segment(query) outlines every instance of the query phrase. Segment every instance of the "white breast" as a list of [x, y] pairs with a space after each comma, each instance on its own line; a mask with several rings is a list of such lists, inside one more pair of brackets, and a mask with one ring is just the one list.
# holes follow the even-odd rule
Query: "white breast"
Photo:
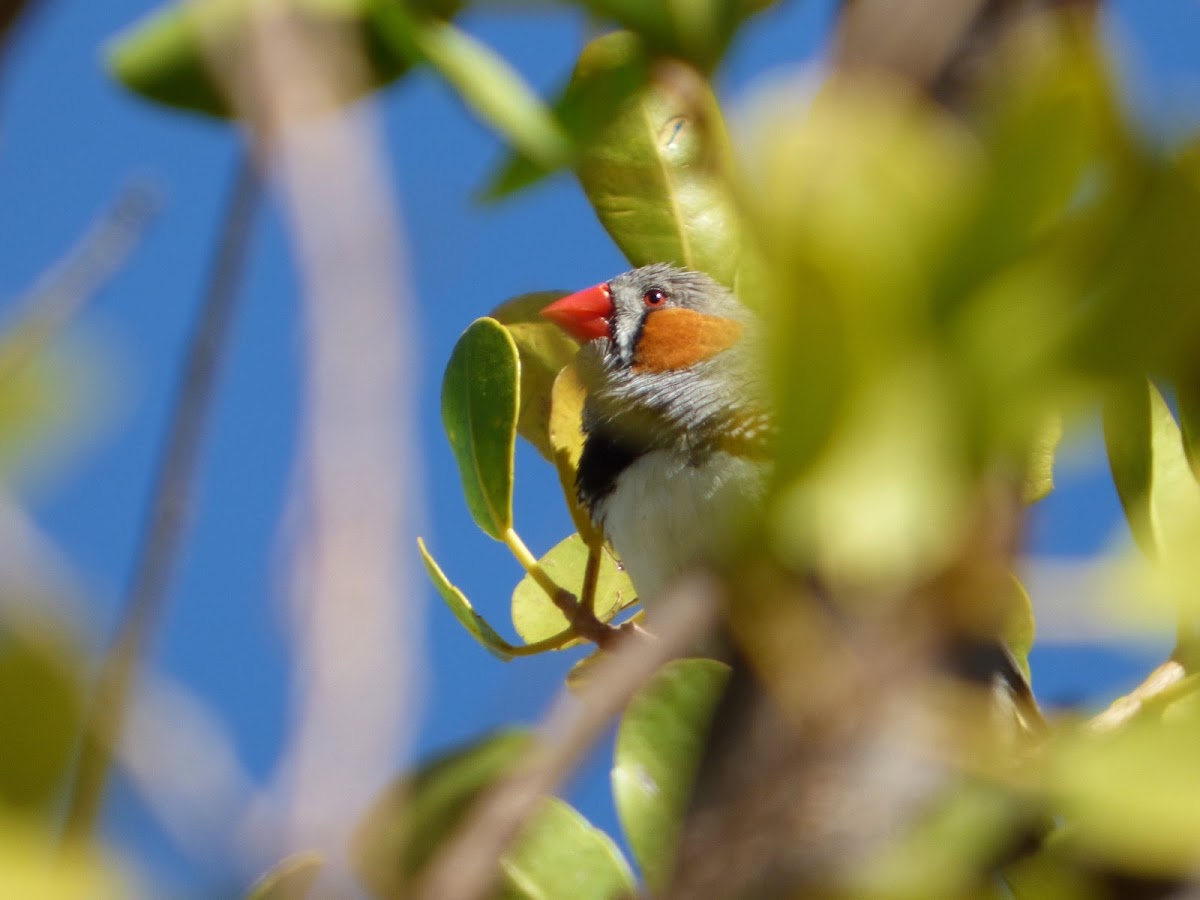
[[685, 456], [667, 451], [653, 451], [639, 458], [619, 475], [614, 491], [596, 505], [596, 519], [627, 570], [642, 601], [653, 600], [676, 576], [694, 565], [719, 558], [738, 529], [762, 502], [766, 470], [762, 463], [715, 451], [696, 467]]

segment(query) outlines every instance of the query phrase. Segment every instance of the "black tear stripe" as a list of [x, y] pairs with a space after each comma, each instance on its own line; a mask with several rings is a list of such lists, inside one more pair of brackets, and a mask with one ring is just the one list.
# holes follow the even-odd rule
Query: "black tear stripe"
[[612, 432], [602, 427], [596, 427], [587, 434], [577, 471], [576, 484], [580, 502], [592, 513], [596, 504], [612, 493], [621, 474], [625, 470], [646, 452], [648, 448], [639, 447], [629, 440], [619, 438]]

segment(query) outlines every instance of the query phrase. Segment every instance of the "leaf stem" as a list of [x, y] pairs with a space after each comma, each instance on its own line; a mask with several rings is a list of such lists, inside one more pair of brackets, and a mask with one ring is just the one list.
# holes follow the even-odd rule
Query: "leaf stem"
[[537, 559], [531, 552], [514, 530], [510, 527], [503, 532], [502, 539], [517, 560], [529, 575], [547, 594], [553, 601], [564, 590], [544, 570]]

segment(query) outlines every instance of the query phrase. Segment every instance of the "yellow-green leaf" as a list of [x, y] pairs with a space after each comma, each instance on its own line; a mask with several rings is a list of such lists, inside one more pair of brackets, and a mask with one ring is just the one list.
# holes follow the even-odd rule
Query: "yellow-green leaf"
[[[570, 626], [566, 618], [530, 576], [526, 575], [514, 590], [512, 597], [512, 619], [518, 634], [529, 644], [545, 640], [559, 634]], [[600, 621], [608, 621], [636, 601], [636, 593], [628, 576], [605, 551], [601, 550], [599, 576], [597, 580], [594, 611]], [[539, 565], [558, 584], [580, 597], [589, 550], [578, 535], [572, 535], [558, 544], [539, 561]]]
[[627, 862], [610, 837], [590, 824], [577, 810], [557, 798], [548, 797], [510, 851], [500, 860], [504, 881], [499, 895], [506, 900], [547, 900], [560, 897], [575, 900], [611, 900], [635, 895], [635, 882]]
[[602, 543], [602, 537], [597, 531], [589, 515], [579, 502], [576, 484], [576, 475], [584, 441], [582, 429], [582, 413], [586, 396], [586, 392], [574, 365], [567, 365], [558, 375], [552, 387], [548, 434], [555, 464], [568, 508], [578, 533], [589, 547]]
[[1044, 498], [1050, 494], [1054, 486], [1054, 463], [1056, 451], [1062, 436], [1062, 420], [1060, 415], [1054, 414], [1036, 434], [1028, 457], [1023, 490], [1023, 498], [1026, 503], [1033, 503]]
[[508, 330], [494, 319], [480, 318], [470, 325], [456, 344], [444, 373], [442, 389], [442, 420], [458, 465], [465, 497], [474, 520], [485, 533], [499, 540], [512, 525], [512, 493], [515, 441], [517, 429], [520, 364], [517, 348]]
[[517, 348], [520, 360], [520, 409], [518, 417], [518, 432], [549, 461], [554, 456], [548, 433], [551, 410], [551, 396], [552, 388], [559, 373], [575, 356], [579, 347], [562, 329], [543, 318], [540, 313], [545, 306], [564, 295], [563, 292], [546, 291], [522, 295], [506, 302], [492, 311], [492, 316], [507, 328]]
[[418, 538], [418, 548], [425, 567], [436, 589], [460, 623], [476, 640], [497, 657], [507, 661], [513, 648], [474, 609], [463, 593], [451, 583], [427, 550], [423, 541]]
[[[731, 168], [728, 138], [718, 103], [706, 78], [694, 69], [679, 61], [661, 61], [652, 69], [649, 83], [626, 100], [612, 119], [582, 149], [575, 166], [579, 181], [606, 230], [634, 267], [656, 262], [667, 262], [706, 272], [725, 285], [734, 286], [741, 258], [741, 235], [728, 178]], [[620, 31], [592, 42], [586, 50], [594, 59], [580, 58], [581, 70], [593, 65], [615, 67], [642, 51], [639, 43]]]
[[1031, 601], [1025, 588], [1014, 574], [1011, 578], [1012, 590], [1011, 599], [1006, 610], [1002, 638], [1028, 682], [1032, 678], [1028, 658], [1036, 637], [1036, 622]]
[[1103, 408], [1104, 435], [1114, 481], [1134, 538], [1150, 559], [1183, 561], [1194, 558], [1195, 542], [1200, 535], [1200, 488], [1188, 462], [1179, 428], [1170, 409], [1154, 385], [1139, 379], [1108, 391]]

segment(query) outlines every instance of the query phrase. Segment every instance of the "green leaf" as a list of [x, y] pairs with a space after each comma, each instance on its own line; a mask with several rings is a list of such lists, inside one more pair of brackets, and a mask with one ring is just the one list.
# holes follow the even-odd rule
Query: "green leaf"
[[456, 344], [444, 374], [442, 389], [442, 420], [458, 465], [467, 503], [475, 521], [484, 532], [499, 541], [512, 524], [512, 494], [515, 442], [517, 428], [520, 364], [517, 348], [509, 332], [494, 319], [480, 318], [470, 325]]
[[1200, 488], [1188, 462], [1179, 428], [1170, 409], [1155, 386], [1140, 379], [1110, 390], [1103, 405], [1104, 435], [1114, 482], [1134, 538], [1147, 556], [1156, 560], [1188, 561], [1194, 557], [1194, 541], [1200, 534]]
[[587, 511], [579, 502], [577, 487], [577, 470], [583, 447], [582, 414], [586, 398], [586, 391], [579, 377], [576, 367], [572, 364], [567, 366], [559, 373], [552, 386], [550, 415], [548, 429], [549, 442], [553, 452], [553, 461], [558, 474], [570, 515], [578, 533], [589, 547], [603, 544], [603, 536], [598, 532]]
[[0, 624], [0, 716], [5, 735], [0, 751], [0, 806], [10, 810], [50, 816], [71, 768], [82, 727], [83, 705], [83, 679], [79, 667], [83, 654], [61, 623], [21, 615], [8, 618]]
[[381, 897], [406, 896], [408, 887], [464, 818], [479, 795], [510, 771], [528, 753], [531, 741], [528, 731], [504, 730], [489, 735], [423, 765], [414, 775], [400, 778], [385, 790], [368, 812], [355, 834], [351, 847], [353, 869], [371, 893]]
[[[311, 26], [333, 30], [354, 29], [362, 41], [367, 63], [368, 87], [378, 87], [397, 78], [409, 69], [410, 57], [396, 54], [366, 17], [371, 0], [277, 0], [271, 4], [244, 0], [177, 0], [150, 13], [113, 40], [106, 49], [107, 67], [112, 76], [139, 95], [165, 105], [225, 118], [233, 114], [221, 85], [210, 73], [209, 58], [236, 50], [238, 41], [244, 38], [254, 14], [269, 15], [285, 10], [302, 13]], [[458, 10], [460, 0], [425, 0], [413, 4], [417, 9], [434, 16], [450, 17]]]
[[618, 730], [612, 779], [614, 797], [625, 834], [651, 891], [661, 890], [670, 874], [679, 831], [712, 718], [729, 673], [728, 666], [710, 659], [686, 659], [669, 662], [629, 704]]
[[767, 3], [750, 3], [743, 0], [690, 0], [686, 4], [670, 0], [586, 0], [585, 5], [596, 15], [609, 18], [626, 28], [639, 34], [659, 54], [687, 60], [705, 71], [711, 71], [720, 60], [736, 31], [740, 20], [756, 6], [761, 7]]
[[1066, 843], [1091, 860], [1110, 860], [1129, 872], [1158, 876], [1190, 876], [1200, 850], [1200, 806], [1194, 800], [1200, 792], [1200, 767], [1196, 767], [1196, 749], [1200, 744], [1200, 721], [1195, 710], [1185, 710], [1166, 725], [1152, 717], [1141, 717], [1106, 734], [1083, 732], [1052, 744], [1042, 766], [1046, 792], [1054, 809], [1072, 825]]
[[324, 857], [318, 852], [302, 852], [287, 857], [274, 868], [257, 881], [247, 896], [247, 900], [304, 900], [309, 894], [319, 875], [324, 863]]
[[537, 95], [505, 59], [461, 29], [439, 19], [414, 16], [403, 5], [392, 0], [370, 0], [371, 18], [397, 55], [427, 62], [456, 90], [464, 103], [526, 156], [547, 167], [562, 165], [569, 156], [570, 144], [551, 113]]
[[512, 848], [500, 861], [505, 880], [499, 896], [507, 899], [549, 900], [568, 897], [578, 900], [611, 900], [635, 895], [636, 886], [628, 864], [610, 837], [592, 825], [575, 809], [557, 798], [547, 798], [539, 811]]
[[491, 316], [507, 328], [517, 348], [520, 361], [520, 408], [517, 425], [519, 434], [528, 441], [548, 460], [554, 460], [548, 433], [552, 388], [559, 373], [576, 355], [579, 347], [564, 331], [541, 316], [541, 309], [565, 294], [560, 291], [547, 291], [521, 295], [506, 302], [494, 310]]
[[[726, 285], [734, 286], [742, 259], [739, 220], [727, 178], [732, 168], [728, 138], [718, 103], [707, 80], [699, 72], [678, 61], [662, 61], [652, 70], [650, 82], [622, 104], [617, 114], [582, 149], [575, 168], [581, 185], [606, 230], [634, 267], [656, 262], [669, 262], [705, 272]], [[609, 35], [589, 47], [611, 67], [621, 65], [641, 49], [625, 35]]]
[[[516, 630], [527, 643], [535, 643], [556, 636], [569, 626], [568, 620], [530, 576], [526, 574], [512, 594], [512, 618]], [[600, 621], [608, 621], [636, 600], [636, 593], [626, 572], [620, 569], [608, 553], [601, 551], [594, 610]], [[538, 562], [555, 582], [580, 597], [589, 550], [579, 535], [572, 535], [557, 545]], [[579, 641], [562, 646], [572, 646]]]
[[1012, 593], [1001, 636], [1027, 681], [1031, 681], [1031, 673], [1028, 658], [1036, 637], [1036, 622], [1031, 601], [1025, 588], [1015, 575], [1011, 577]]
[[[580, 147], [591, 144], [631, 95], [647, 82], [649, 67], [645, 52], [637, 37], [627, 32], [616, 32], [595, 38], [584, 47], [569, 81], [553, 105], [554, 116], [573, 144], [571, 158], [562, 162], [572, 163]], [[483, 192], [485, 199], [497, 199], [529, 186], [555, 170], [537, 163], [524, 154], [513, 152], [495, 170]]]
[[471, 635], [492, 654], [505, 661], [510, 659], [512, 646], [501, 637], [472, 606], [463, 593], [449, 581], [427, 550], [423, 541], [418, 537], [418, 548], [425, 567], [434, 585], [456, 618]]
[[1049, 418], [1045, 426], [1036, 433], [1028, 458], [1023, 491], [1023, 500], [1027, 503], [1033, 503], [1045, 498], [1052, 492], [1054, 485], [1054, 464], [1056, 451], [1061, 439], [1063, 431], [1061, 415], [1055, 414]]

